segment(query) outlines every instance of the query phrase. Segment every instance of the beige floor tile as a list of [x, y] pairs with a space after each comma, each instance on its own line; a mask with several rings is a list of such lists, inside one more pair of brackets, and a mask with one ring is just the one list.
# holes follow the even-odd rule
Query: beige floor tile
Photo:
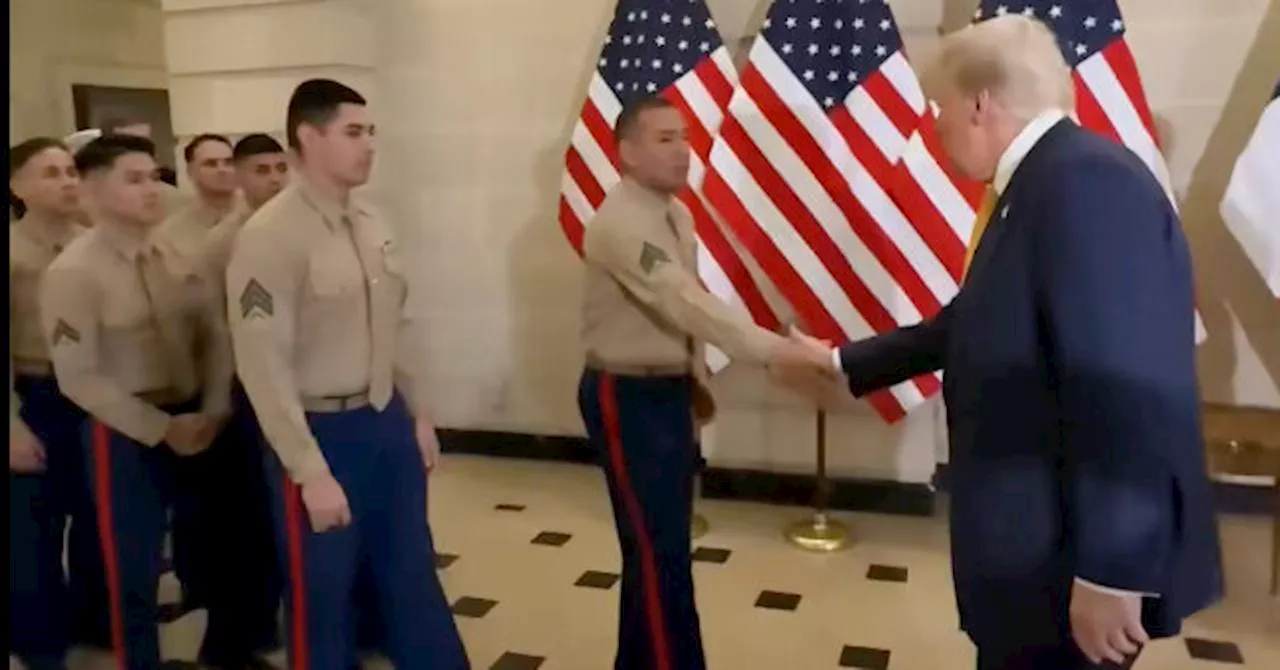
[[[711, 531], [694, 545], [730, 551], [724, 564], [695, 562], [694, 572], [708, 662], [711, 670], [818, 670], [837, 667], [845, 645], [890, 651], [888, 669], [927, 670], [973, 667], [973, 649], [958, 628], [950, 579], [945, 522], [941, 516], [927, 519], [865, 514], [835, 514], [851, 528], [855, 542], [848, 551], [830, 555], [807, 554], [791, 547], [783, 539], [782, 528], [808, 514], [803, 509], [703, 500], [697, 508], [711, 522]], [[618, 572], [619, 558], [611, 512], [601, 474], [592, 467], [452, 456], [432, 479], [431, 514], [438, 551], [459, 557], [440, 573], [451, 600], [469, 596], [498, 602], [482, 619], [457, 618], [475, 669], [488, 669], [506, 652], [546, 658], [538, 670], [599, 670], [611, 666], [615, 637], [618, 585], [606, 590], [574, 586], [584, 571]], [[1265, 519], [1226, 517], [1221, 524], [1228, 575], [1228, 599], [1187, 623], [1186, 637], [1236, 644], [1246, 663], [1241, 666], [1193, 659], [1183, 638], [1154, 643], [1137, 666], [1140, 670], [1186, 670], [1234, 667], [1280, 669], [1280, 600], [1266, 594], [1269, 526]], [[198, 611], [162, 628], [162, 646], [167, 657], [192, 659], [204, 627], [204, 613]], [[754, 606], [762, 590], [799, 594], [801, 600], [794, 611], [765, 610]], [[558, 548], [531, 543], [543, 531], [569, 534], [569, 540]], [[906, 581], [872, 581], [867, 574], [873, 565], [898, 577], [905, 568]], [[176, 599], [177, 584], [166, 578], [161, 599]], [[504, 504], [523, 506], [518, 510], [495, 509]]]

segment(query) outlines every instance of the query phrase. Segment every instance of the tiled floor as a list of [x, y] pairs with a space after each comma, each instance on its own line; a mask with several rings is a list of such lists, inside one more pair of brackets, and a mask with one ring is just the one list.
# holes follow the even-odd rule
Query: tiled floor
[[[861, 514], [836, 515], [852, 527], [857, 542], [850, 550], [832, 555], [805, 554], [783, 542], [781, 529], [805, 510], [708, 500], [698, 507], [711, 524], [711, 532], [699, 540], [694, 569], [709, 667], [714, 670], [861, 668], [903, 670], [965, 669], [973, 666], [972, 648], [957, 628], [947, 558], [947, 539], [944, 520]], [[450, 455], [432, 482], [432, 517], [440, 557], [436, 560], [475, 668], [502, 670], [601, 670], [612, 666], [619, 560], [602, 475], [589, 467]], [[1187, 638], [1153, 644], [1136, 666], [1141, 670], [1192, 670], [1198, 668], [1280, 668], [1280, 600], [1265, 594], [1270, 528], [1265, 519], [1225, 518], [1222, 523], [1230, 594], [1225, 602], [1187, 624]], [[163, 627], [163, 645], [170, 658], [192, 658], [204, 625], [204, 613], [197, 610]], [[177, 586], [169, 579], [162, 590], [171, 598]]]

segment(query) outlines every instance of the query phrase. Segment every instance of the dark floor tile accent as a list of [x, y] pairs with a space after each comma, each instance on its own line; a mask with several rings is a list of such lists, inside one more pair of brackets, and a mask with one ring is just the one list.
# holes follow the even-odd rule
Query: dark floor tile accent
[[453, 613], [458, 616], [473, 618], [482, 618], [498, 604], [497, 601], [474, 597], [464, 596], [455, 601], [451, 608]]
[[457, 555], [441, 553], [437, 553], [435, 556], [435, 568], [439, 570], [443, 570], [448, 568], [458, 560], [459, 556]]
[[728, 549], [709, 547], [697, 547], [692, 555], [692, 561], [720, 564], [726, 563], [732, 552]]
[[516, 512], [521, 512], [525, 510], [526, 506], [522, 504], [511, 504], [503, 503], [495, 506], [495, 510], [499, 511]]
[[490, 670], [538, 670], [542, 665], [546, 659], [545, 658], [512, 652], [505, 652], [490, 668]]
[[572, 537], [570, 534], [551, 531], [543, 531], [532, 540], [532, 544], [536, 544], [549, 546], [560, 547], [567, 543]]
[[[744, 500], [806, 506], [813, 502], [815, 487], [815, 477], [806, 475], [709, 467], [701, 476], [702, 496], [708, 499]], [[935, 493], [929, 484], [862, 479], [831, 479], [828, 507], [837, 510], [867, 511], [914, 516], [932, 516], [934, 512]]]
[[766, 590], [761, 592], [755, 603], [756, 607], [761, 608], [788, 611], [793, 611], [797, 609], [801, 599], [801, 595], [792, 593], [770, 591]]
[[583, 573], [575, 583], [575, 586], [607, 590], [611, 588], [616, 584], [620, 577], [618, 574], [614, 573], [595, 571], [588, 571]]
[[159, 604], [157, 616], [160, 624], [170, 624], [180, 619], [197, 608], [190, 607], [182, 602], [173, 602]]
[[1185, 638], [1185, 644], [1190, 655], [1193, 659], [1232, 664], [1245, 664], [1243, 656], [1237, 645], [1233, 643], [1195, 638]]
[[875, 581], [895, 582], [906, 583], [908, 580], [908, 569], [904, 567], [872, 564], [869, 568], [866, 575], [867, 579]]
[[839, 667], [846, 668], [856, 668], [862, 670], [887, 670], [891, 651], [872, 648], [852, 646], [845, 646], [842, 651], [839, 662]]

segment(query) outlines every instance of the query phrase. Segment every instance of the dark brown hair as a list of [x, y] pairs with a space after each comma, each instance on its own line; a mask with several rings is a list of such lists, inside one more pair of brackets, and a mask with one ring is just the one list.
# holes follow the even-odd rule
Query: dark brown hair
[[[50, 148], [58, 148], [66, 151], [68, 147], [61, 141], [54, 138], [41, 136], [32, 138], [10, 148], [9, 154], [10, 170], [10, 179], [37, 155]], [[21, 219], [27, 211], [26, 205], [9, 189], [9, 202], [14, 218]]]
[[616, 120], [613, 133], [615, 144], [631, 136], [638, 125], [640, 116], [646, 111], [650, 110], [675, 108], [674, 104], [665, 98], [658, 96], [647, 96], [631, 101], [625, 105]]

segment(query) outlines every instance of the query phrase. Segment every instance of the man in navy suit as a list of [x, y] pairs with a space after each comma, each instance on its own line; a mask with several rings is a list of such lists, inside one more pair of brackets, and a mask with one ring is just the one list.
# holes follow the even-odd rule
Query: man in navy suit
[[965, 176], [990, 182], [999, 197], [960, 293], [933, 320], [833, 349], [797, 332], [792, 336], [813, 346], [813, 363], [843, 371], [855, 396], [943, 368], [950, 441], [952, 561], [961, 625], [977, 646], [980, 670], [1057, 670], [1130, 666], [1149, 638], [1177, 635], [1183, 619], [1216, 601], [1222, 593], [1219, 542], [1202, 444], [1194, 353], [1194, 303], [1189, 251], [1176, 213], [1149, 169], [1125, 147], [1079, 127], [1060, 110], [1071, 97], [1071, 76], [1049, 29], [1033, 20], [1013, 14], [969, 27], [945, 38], [934, 68], [926, 70], [925, 87], [939, 106], [938, 132], [949, 157]]

